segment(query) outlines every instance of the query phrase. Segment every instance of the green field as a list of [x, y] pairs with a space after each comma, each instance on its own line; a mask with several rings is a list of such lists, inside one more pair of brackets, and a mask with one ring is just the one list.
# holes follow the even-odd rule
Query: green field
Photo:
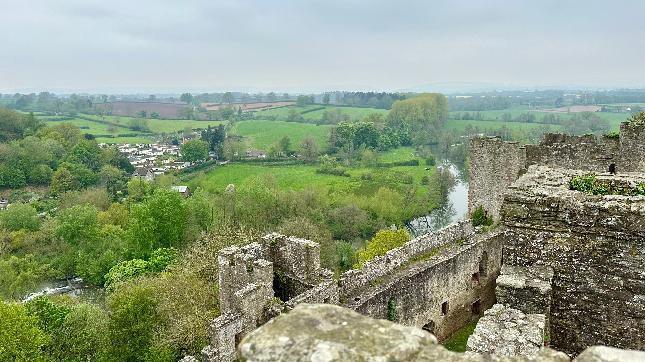
[[446, 123], [446, 128], [460, 131], [464, 131], [467, 126], [477, 127], [481, 129], [498, 129], [504, 127], [504, 126], [512, 130], [526, 130], [534, 128], [538, 128], [546, 126], [550, 127], [553, 131], [557, 131], [561, 129], [561, 125], [546, 125], [538, 123], [505, 122], [504, 121], [486, 120], [479, 121], [473, 120], [448, 120]]
[[388, 110], [382, 109], [358, 107], [343, 107], [316, 105], [310, 105], [306, 106], [290, 106], [272, 109], [256, 112], [256, 117], [270, 116], [277, 117], [281, 119], [286, 119], [291, 110], [295, 110], [302, 115], [305, 120], [316, 120], [320, 119], [325, 111], [337, 109], [344, 113], [349, 115], [352, 119], [357, 120], [361, 119], [371, 113], [377, 113], [385, 115], [388, 113]]
[[[206, 172], [199, 173], [186, 182], [194, 189], [201, 188], [210, 192], [222, 192], [230, 183], [242, 188], [256, 185], [259, 178], [269, 178], [275, 181], [276, 186], [282, 190], [294, 190], [313, 189], [320, 190], [334, 202], [342, 203], [350, 201], [368, 205], [374, 202], [374, 197], [383, 188], [398, 191], [401, 196], [406, 194], [405, 190], [414, 189], [416, 194], [415, 198], [417, 205], [411, 205], [406, 212], [421, 214], [432, 209], [438, 199], [438, 192], [433, 180], [428, 186], [421, 182], [425, 175], [432, 180], [432, 176], [437, 169], [433, 166], [427, 170], [422, 161], [419, 166], [373, 167], [364, 167], [360, 166], [348, 169], [349, 177], [317, 173], [317, 166], [304, 164], [292, 165], [269, 165], [258, 163], [234, 163], [217, 167]], [[381, 161], [393, 162], [412, 159], [412, 148], [402, 148], [388, 152], [381, 156]], [[407, 208], [405, 202], [401, 201], [401, 207]]]
[[[474, 126], [479, 125], [480, 128], [502, 127], [499, 124], [505, 124], [508, 128], [521, 127], [525, 126], [512, 126], [515, 124], [527, 125], [532, 128], [533, 123], [505, 122], [501, 121], [503, 113], [508, 113], [514, 118], [522, 114], [529, 112], [535, 114], [538, 120], [542, 118], [548, 112], [543, 112], [538, 109], [530, 109], [524, 106], [520, 106], [502, 110], [493, 110], [474, 112], [467, 112], [473, 114], [478, 112], [481, 116], [483, 121], [497, 121], [498, 124], [490, 123], [480, 125], [481, 121], [462, 120], [457, 122], [468, 122]], [[621, 122], [625, 121], [630, 116], [624, 113], [604, 112], [594, 112], [594, 114], [602, 119], [606, 120], [611, 124], [611, 129], [617, 131]], [[552, 113], [555, 115], [563, 119], [573, 116], [576, 113]], [[456, 112], [450, 112], [451, 115], [467, 113], [462, 111], [458, 111]], [[558, 130], [559, 126], [553, 126], [554, 130]]]
[[[107, 116], [103, 117], [92, 115], [84, 115], [81, 117], [108, 121], [117, 124], [116, 129], [113, 133], [109, 131], [110, 125], [104, 123], [96, 122], [87, 119], [75, 118], [68, 120], [55, 120], [60, 117], [48, 116], [38, 116], [48, 124], [70, 123], [81, 128], [82, 132], [95, 135], [98, 142], [109, 143], [148, 143], [153, 141], [155, 134], [180, 132], [187, 128], [194, 129], [201, 129], [206, 128], [210, 125], [215, 126], [223, 122], [215, 121], [179, 120], [167, 120], [149, 119], [148, 122], [151, 133], [145, 133], [131, 130], [128, 126], [130, 122], [133, 118], [127, 117]], [[114, 137], [108, 137], [105, 135], [111, 135]]]
[[236, 123], [232, 131], [233, 134], [242, 136], [249, 141], [249, 146], [255, 149], [268, 150], [271, 146], [277, 144], [285, 135], [290, 138], [293, 149], [297, 149], [301, 141], [308, 137], [314, 138], [320, 149], [326, 148], [331, 126], [325, 125], [316, 125], [293, 122], [275, 121], [251, 120], [253, 121], [241, 121]]

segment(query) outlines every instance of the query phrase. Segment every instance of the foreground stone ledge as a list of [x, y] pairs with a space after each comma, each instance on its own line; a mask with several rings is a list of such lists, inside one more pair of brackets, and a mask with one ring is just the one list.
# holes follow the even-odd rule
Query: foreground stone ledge
[[544, 348], [531, 358], [517, 356], [507, 357], [451, 352], [439, 345], [432, 334], [417, 328], [404, 326], [388, 321], [369, 318], [345, 308], [337, 306], [320, 304], [301, 304], [288, 313], [279, 316], [246, 336], [238, 347], [241, 360], [250, 362], [271, 361], [430, 361], [503, 361], [507, 362], [540, 361], [566, 362], [570, 360], [565, 354]]

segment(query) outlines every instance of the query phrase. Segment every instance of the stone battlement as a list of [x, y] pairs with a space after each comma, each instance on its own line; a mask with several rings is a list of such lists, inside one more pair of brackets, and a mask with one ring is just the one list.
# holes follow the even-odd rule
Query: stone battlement
[[386, 276], [414, 258], [432, 251], [436, 248], [449, 243], [468, 238], [474, 234], [474, 228], [469, 220], [463, 220], [452, 224], [438, 231], [418, 237], [397, 248], [388, 251], [385, 255], [376, 257], [368, 262], [360, 269], [353, 269], [346, 272], [340, 277], [339, 285], [341, 290], [341, 298], [348, 298], [352, 295], [369, 286], [371, 282]]

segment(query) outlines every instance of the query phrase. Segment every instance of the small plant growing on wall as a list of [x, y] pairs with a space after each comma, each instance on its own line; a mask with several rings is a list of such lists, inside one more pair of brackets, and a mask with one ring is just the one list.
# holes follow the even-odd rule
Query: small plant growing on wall
[[476, 227], [479, 226], [489, 226], [493, 224], [493, 219], [488, 214], [486, 210], [480, 204], [471, 214], [471, 219], [472, 225]]
[[396, 301], [394, 297], [392, 297], [388, 300], [387, 307], [387, 320], [392, 321], [397, 321], [398, 319], [398, 315], [396, 309]]
[[579, 191], [589, 194], [594, 195], [606, 195], [609, 191], [606, 186], [598, 182], [595, 174], [585, 174], [587, 175], [574, 176], [569, 182], [569, 189]]

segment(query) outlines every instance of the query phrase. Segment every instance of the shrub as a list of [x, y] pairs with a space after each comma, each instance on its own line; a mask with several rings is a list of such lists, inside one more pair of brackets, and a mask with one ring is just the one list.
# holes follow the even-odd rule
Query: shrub
[[471, 214], [471, 219], [472, 225], [476, 227], [479, 226], [489, 226], [493, 224], [493, 219], [488, 214], [486, 210], [484, 210], [483, 206], [479, 205]]
[[37, 318], [27, 314], [23, 305], [16, 303], [11, 303], [0, 301], [0, 360], [5, 361], [35, 361], [43, 359], [41, 347], [48, 342], [49, 338], [37, 325]]
[[620, 133], [615, 131], [613, 132], [609, 132], [603, 135], [605, 138], [614, 139], [619, 139], [620, 135]]
[[378, 256], [385, 255], [388, 251], [401, 246], [410, 240], [410, 236], [405, 229], [393, 230], [386, 230], [388, 229], [379, 231], [367, 244], [366, 247], [358, 252], [357, 256], [358, 262], [356, 267], [362, 267], [369, 261]]
[[595, 174], [585, 174], [587, 175], [574, 176], [569, 182], [569, 189], [579, 191], [592, 195], [605, 195], [609, 193], [608, 187], [598, 182]]

